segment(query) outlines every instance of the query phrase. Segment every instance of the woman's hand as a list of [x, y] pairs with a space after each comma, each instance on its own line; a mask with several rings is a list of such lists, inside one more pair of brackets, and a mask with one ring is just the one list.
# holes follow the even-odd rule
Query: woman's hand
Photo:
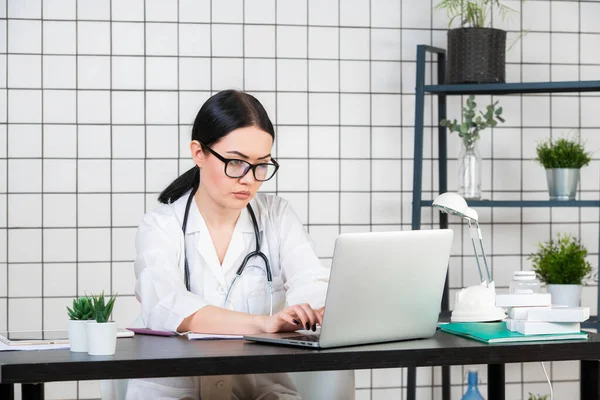
[[286, 332], [302, 329], [316, 331], [316, 326], [317, 324], [321, 325], [323, 320], [323, 308], [317, 310], [313, 309], [307, 304], [298, 304], [286, 308], [271, 316], [265, 316], [262, 323], [262, 330], [267, 333]]

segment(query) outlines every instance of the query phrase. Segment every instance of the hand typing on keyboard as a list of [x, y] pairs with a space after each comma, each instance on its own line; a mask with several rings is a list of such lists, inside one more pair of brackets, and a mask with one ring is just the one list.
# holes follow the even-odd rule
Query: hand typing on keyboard
[[286, 332], [294, 331], [300, 329], [316, 331], [317, 324], [322, 325], [324, 308], [314, 309], [308, 304], [297, 304], [285, 308], [276, 314], [269, 316], [261, 316], [263, 331], [267, 333]]

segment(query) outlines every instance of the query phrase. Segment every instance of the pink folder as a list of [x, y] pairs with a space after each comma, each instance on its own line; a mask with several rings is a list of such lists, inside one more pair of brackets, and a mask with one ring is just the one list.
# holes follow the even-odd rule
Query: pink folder
[[177, 336], [177, 334], [173, 332], [165, 331], [152, 330], [147, 328], [125, 328], [138, 334], [152, 335], [159, 336], [163, 336], [168, 337], [173, 336]]

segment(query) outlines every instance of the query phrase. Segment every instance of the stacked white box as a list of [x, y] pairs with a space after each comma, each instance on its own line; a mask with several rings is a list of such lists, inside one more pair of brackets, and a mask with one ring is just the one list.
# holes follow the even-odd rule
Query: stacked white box
[[549, 293], [537, 293], [524, 295], [506, 294], [496, 296], [496, 305], [502, 307], [507, 308], [509, 317], [506, 321], [507, 329], [525, 335], [578, 333], [581, 329], [580, 323], [586, 320], [590, 317], [590, 312], [589, 307], [577, 307], [551, 306], [551, 298]]

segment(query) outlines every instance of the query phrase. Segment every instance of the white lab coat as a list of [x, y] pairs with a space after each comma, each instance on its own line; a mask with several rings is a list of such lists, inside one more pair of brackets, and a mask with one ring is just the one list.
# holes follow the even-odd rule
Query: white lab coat
[[[220, 263], [206, 225], [194, 201], [190, 208], [185, 238], [181, 229], [188, 193], [170, 205], [161, 205], [146, 214], [139, 226], [136, 238], [135, 274], [137, 278], [136, 296], [142, 307], [142, 319], [149, 329], [175, 331], [184, 319], [206, 305], [223, 306], [226, 292], [245, 256], [255, 249], [255, 234], [249, 213], [245, 208], [240, 214], [222, 265]], [[268, 258], [272, 272], [274, 291], [273, 300], [274, 314], [289, 304], [308, 303], [315, 309], [324, 305], [330, 269], [323, 266], [315, 254], [312, 242], [301, 222], [287, 201], [277, 196], [257, 194], [251, 202], [262, 239], [261, 250]], [[263, 374], [259, 375], [216, 376], [177, 378], [139, 379], [129, 381], [127, 399], [167, 398], [238, 399], [300, 399], [288, 374]], [[227, 305], [229, 309], [256, 314], [269, 314], [270, 301], [263, 262], [257, 257], [253, 257], [232, 291]], [[184, 240], [189, 264], [191, 292], [186, 291], [184, 281]]]

